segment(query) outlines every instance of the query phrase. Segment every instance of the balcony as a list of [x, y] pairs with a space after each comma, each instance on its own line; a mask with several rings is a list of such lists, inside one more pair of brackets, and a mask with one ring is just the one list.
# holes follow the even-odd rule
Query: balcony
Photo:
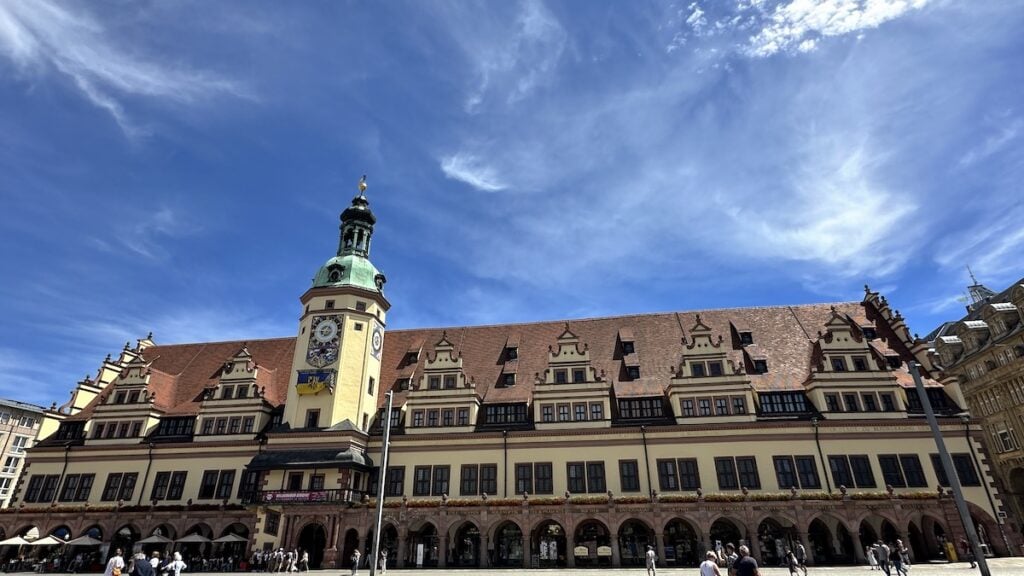
[[322, 490], [273, 490], [253, 492], [243, 495], [242, 500], [243, 504], [277, 505], [275, 504], [287, 505], [354, 504], [360, 502], [366, 492], [349, 489], [324, 489]]

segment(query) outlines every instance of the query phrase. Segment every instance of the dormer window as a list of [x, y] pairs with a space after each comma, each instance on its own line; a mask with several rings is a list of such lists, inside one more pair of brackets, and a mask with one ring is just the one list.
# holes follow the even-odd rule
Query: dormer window
[[335, 300], [327, 300], [325, 303], [325, 309], [334, 309], [335, 307]]
[[754, 360], [754, 372], [757, 374], [764, 374], [768, 372], [768, 368], [767, 361], [762, 359]]
[[853, 362], [855, 371], [869, 371], [868, 364], [866, 358], [859, 356], [855, 356], [857, 357], [853, 357]]
[[637, 366], [628, 366], [627, 369], [627, 375], [629, 378], [634, 380], [640, 378], [640, 368]]
[[554, 373], [554, 380], [556, 384], [563, 384], [567, 383], [568, 379], [568, 374], [566, 370], [556, 370]]
[[428, 379], [428, 389], [432, 390], [436, 390], [440, 389], [441, 380], [440, 376], [429, 376]]
[[367, 307], [367, 306], [366, 302], [362, 301], [357, 301], [356, 304], [356, 310], [359, 311], [366, 311]]
[[866, 340], [873, 340], [877, 338], [877, 333], [875, 329], [865, 327], [861, 329], [863, 335]]
[[409, 378], [401, 378], [397, 380], [398, 389], [401, 391], [408, 391], [410, 382]]
[[704, 363], [700, 362], [695, 362], [690, 364], [691, 374], [692, 377], [702, 377], [706, 376], [706, 371]]
[[505, 347], [505, 355], [506, 361], [512, 360], [516, 360], [518, 357], [518, 347]]
[[841, 357], [831, 357], [831, 362], [832, 370], [836, 372], [843, 372], [847, 371], [847, 367], [846, 363], [845, 358]]
[[134, 390], [128, 393], [127, 402], [131, 404], [138, 403], [140, 394], [140, 391]]
[[573, 383], [582, 383], [586, 381], [586, 371], [581, 368], [577, 369], [574, 369], [572, 373], [572, 379]]
[[419, 351], [409, 351], [405, 356], [403, 363], [405, 365], [410, 365], [418, 362]]
[[723, 375], [723, 367], [721, 362], [711, 362], [708, 364], [709, 370], [709, 374], [714, 377]]
[[123, 391], [120, 391], [115, 394], [114, 404], [124, 404], [126, 399], [127, 393]]
[[739, 333], [739, 336], [741, 345], [753, 345], [753, 339], [752, 332], [745, 331]]
[[624, 355], [632, 354], [635, 353], [635, 347], [633, 341], [628, 341], [626, 342], [622, 342], [622, 350]]
[[502, 382], [503, 386], [509, 387], [510, 386], [514, 386], [516, 382], [515, 375], [514, 373], [508, 373], [502, 375]]
[[887, 365], [892, 369], [898, 369], [903, 364], [899, 356], [886, 356]]
[[234, 386], [222, 386], [221, 393], [221, 399], [231, 399], [234, 394]]
[[444, 375], [444, 389], [455, 389], [457, 380], [455, 374]]

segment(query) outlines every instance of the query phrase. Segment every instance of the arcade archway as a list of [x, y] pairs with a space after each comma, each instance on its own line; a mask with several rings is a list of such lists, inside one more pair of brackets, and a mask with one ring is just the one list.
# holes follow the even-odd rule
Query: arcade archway
[[[611, 566], [610, 548], [611, 544], [611, 535], [609, 529], [601, 522], [594, 519], [582, 521], [577, 527], [574, 536], [574, 548], [573, 552], [576, 566], [581, 567]], [[601, 554], [607, 550], [608, 554]]]
[[303, 527], [299, 534], [298, 541], [298, 548], [309, 553], [309, 569], [319, 569], [322, 564], [327, 541], [327, 536], [325, 527], [319, 523], [311, 523]]
[[491, 565], [497, 567], [522, 567], [524, 555], [523, 535], [518, 525], [513, 522], [504, 522], [495, 531], [492, 540], [494, 547], [487, 552], [491, 555]]
[[566, 534], [564, 528], [555, 520], [546, 520], [537, 526], [534, 530], [531, 537], [531, 553], [538, 561], [539, 567], [566, 567], [566, 556], [573, 551], [566, 551]]
[[665, 555], [664, 562], [670, 566], [677, 566], [690, 567], [699, 565], [702, 557], [700, 543], [696, 530], [691, 524], [684, 520], [677, 518], [668, 522], [665, 527], [664, 534]]
[[481, 538], [479, 528], [471, 522], [465, 522], [459, 526], [451, 540], [450, 561], [448, 566], [467, 567], [475, 567], [480, 565], [480, 550]]
[[620, 527], [618, 535], [620, 551], [620, 561], [622, 566], [644, 566], [647, 548], [655, 544], [654, 534], [652, 529], [642, 521], [635, 519], [626, 520]]

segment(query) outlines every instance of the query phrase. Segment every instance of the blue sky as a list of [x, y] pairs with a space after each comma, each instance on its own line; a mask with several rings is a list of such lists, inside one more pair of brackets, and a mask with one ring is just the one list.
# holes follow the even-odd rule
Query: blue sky
[[1024, 79], [1024, 10], [1018, 2], [898, 0], [772, 0], [653, 2], [122, 2], [0, 1], [0, 359], [0, 395], [45, 404], [64, 401], [73, 385], [110, 353], [152, 330], [160, 343], [294, 335], [301, 296], [317, 268], [337, 247], [337, 218], [365, 172], [378, 220], [372, 260], [388, 275], [389, 328], [509, 322], [672, 310], [860, 299], [865, 282], [883, 291], [920, 334], [959, 314], [968, 263], [983, 282], [998, 290], [1023, 275]]

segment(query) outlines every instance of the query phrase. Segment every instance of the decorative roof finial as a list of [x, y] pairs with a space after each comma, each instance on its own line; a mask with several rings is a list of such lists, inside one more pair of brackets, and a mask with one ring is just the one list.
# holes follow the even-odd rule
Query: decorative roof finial
[[366, 176], [364, 173], [360, 179], [358, 186], [360, 196], [364, 196], [366, 190], [368, 186], [366, 180]]
[[967, 270], [972, 281], [975, 285], [979, 284], [969, 265], [966, 265]]

